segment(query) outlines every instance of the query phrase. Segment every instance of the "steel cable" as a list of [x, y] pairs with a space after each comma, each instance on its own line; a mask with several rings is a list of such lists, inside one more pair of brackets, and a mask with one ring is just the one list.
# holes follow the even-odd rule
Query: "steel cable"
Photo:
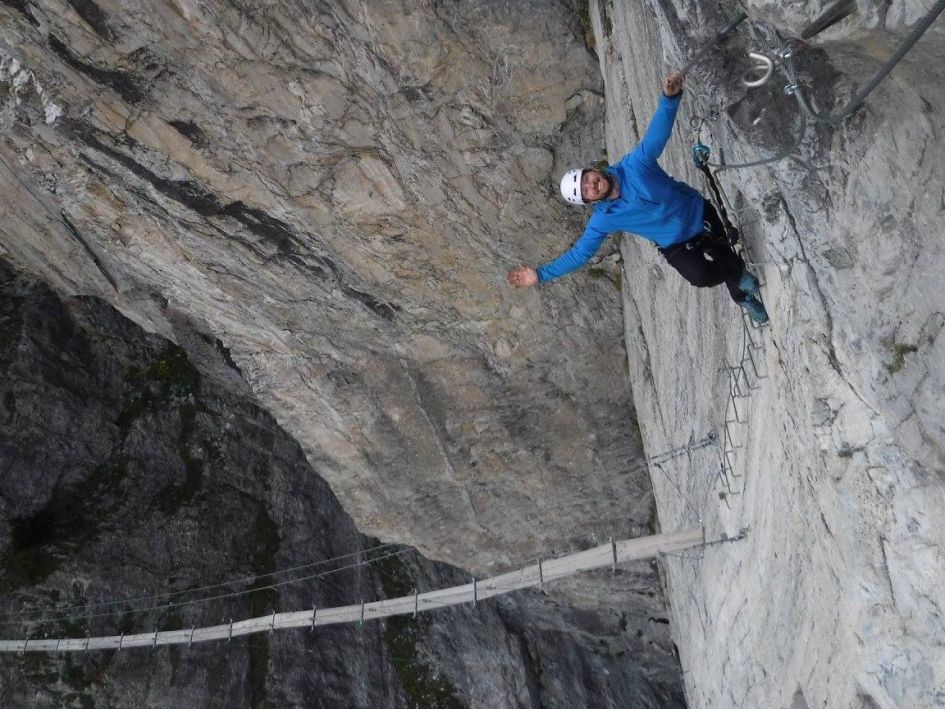
[[296, 583], [326, 577], [344, 571], [367, 565], [388, 558], [400, 556], [416, 550], [411, 547], [320, 573], [297, 578], [244, 590], [173, 603], [158, 604], [149, 606], [96, 613], [76, 615], [62, 615], [49, 618], [8, 621], [0, 622], [0, 626], [18, 625], [24, 622], [48, 623], [61, 621], [86, 620], [117, 615], [144, 613], [150, 611], [190, 606], [218, 600], [243, 596], [268, 590], [272, 590]]
[[[267, 573], [199, 587], [164, 593], [85, 604], [77, 604], [56, 609], [60, 613], [71, 611], [145, 602], [160, 598], [171, 598], [181, 595], [193, 593], [246, 583], [251, 583], [263, 578], [271, 577], [315, 567], [350, 558], [382, 549], [399, 546], [392, 544], [383, 544], [339, 556], [290, 568], [282, 569]], [[19, 615], [43, 614], [49, 611], [42, 609], [23, 610]], [[10, 618], [12, 614], [8, 613], [3, 617]]]

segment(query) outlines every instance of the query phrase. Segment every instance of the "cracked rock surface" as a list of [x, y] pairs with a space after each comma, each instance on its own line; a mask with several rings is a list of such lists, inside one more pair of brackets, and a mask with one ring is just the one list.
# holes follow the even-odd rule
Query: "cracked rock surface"
[[[466, 583], [470, 575], [398, 545], [378, 549], [378, 541], [362, 535], [292, 438], [256, 403], [223, 344], [192, 329], [184, 318], [174, 321], [179, 346], [141, 329], [98, 298], [62, 298], [34, 279], [18, 275], [0, 259], [0, 552], [2, 637], [117, 635], [214, 625], [280, 611], [341, 606]], [[86, 653], [0, 655], [0, 703], [4, 706], [68, 707], [181, 706], [273, 707], [558, 706], [659, 707], [683, 705], [678, 669], [667, 646], [666, 613], [647, 564], [588, 577], [607, 601], [576, 605], [537, 593], [520, 593], [491, 602], [366, 623], [280, 631], [194, 645]], [[376, 562], [355, 568], [350, 565], [365, 558]]]
[[[798, 105], [778, 80], [751, 92], [739, 83], [748, 50], [760, 47], [759, 22], [793, 36], [834, 4], [817, 0], [745, 2], [752, 22], [690, 73], [677, 134], [662, 161], [668, 172], [701, 186], [688, 158], [692, 141], [706, 141], [726, 164], [791, 152], [791, 157], [752, 169], [719, 172], [773, 320], [769, 329], [747, 331], [726, 294], [689, 288], [637, 239], [620, 239], [621, 273], [610, 259], [543, 289], [514, 293], [502, 280], [508, 266], [551, 258], [581, 230], [582, 216], [556, 202], [556, 177], [572, 164], [619, 157], [636, 143], [654, 107], [661, 75], [693, 53], [740, 6], [682, 0], [589, 3], [597, 57], [588, 52], [577, 8], [569, 3], [415, 2], [231, 3], [10, 0], [0, 4], [0, 187], [5, 205], [0, 255], [67, 295], [98, 295], [148, 331], [185, 345], [185, 331], [218, 343], [252, 396], [298, 444], [360, 530], [481, 574], [604, 539], [705, 524], [711, 538], [746, 536], [662, 561], [688, 703], [697, 707], [934, 707], [945, 701], [943, 637], [945, 434], [942, 275], [944, 52], [942, 20], [847, 122], [800, 128]], [[794, 58], [800, 80], [820, 111], [836, 110], [874, 72], [925, 10], [925, 3], [856, 1], [854, 13], [816, 36]], [[642, 675], [668, 677], [673, 667], [655, 572], [643, 566], [607, 585], [595, 577], [560, 590], [579, 608], [629, 608]], [[712, 434], [717, 442], [651, 467], [653, 494], [639, 461]], [[669, 679], [659, 692], [634, 694], [644, 707], [683, 702]], [[525, 681], [544, 688], [589, 666], [577, 661]], [[168, 486], [172, 499], [190, 500], [194, 482], [185, 463]], [[45, 490], [29, 488], [24, 510], [39, 508]], [[610, 610], [606, 627], [626, 630]]]
[[[840, 125], [809, 125], [792, 157], [755, 168], [717, 173], [739, 225], [771, 319], [770, 328], [745, 331], [738, 310], [720, 290], [698, 291], [687, 286], [642, 241], [623, 240], [626, 334], [635, 401], [648, 450], [715, 431], [720, 443], [651, 471], [663, 529], [705, 522], [710, 537], [734, 536], [747, 527], [745, 539], [710, 547], [702, 557], [666, 559], [664, 567], [690, 707], [936, 707], [945, 702], [945, 657], [942, 646], [945, 575], [945, 443], [943, 303], [941, 288], [945, 259], [940, 233], [945, 211], [943, 52], [945, 28], [940, 20], [859, 111]], [[705, 142], [730, 165], [775, 155], [795, 143], [800, 109], [778, 75], [771, 86], [749, 91], [738, 83], [750, 50], [759, 48], [758, 21], [794, 37], [830, 4], [750, 2], [750, 22], [690, 74], [677, 132], [662, 161], [670, 173], [709, 190], [688, 160], [692, 143]], [[594, 12], [607, 100], [607, 142], [612, 159], [632, 148], [653, 108], [661, 70], [679, 63], [739, 9], [733, 4], [678, 3], [597, 3]], [[925, 3], [860, 3], [853, 14], [812, 40], [794, 59], [802, 83], [821, 111], [836, 110], [876, 70], [927, 7]], [[727, 485], [717, 477], [723, 451], [731, 466]]]
[[[416, 547], [479, 576], [606, 541], [645, 534], [657, 527], [627, 377], [615, 257], [544, 292], [515, 292], [504, 281], [508, 267], [551, 259], [579, 234], [583, 218], [557, 200], [557, 176], [574, 161], [603, 156], [603, 86], [575, 2], [438, 2], [231, 2], [75, 0], [0, 1], [0, 256], [68, 298], [98, 296], [149, 333], [190, 351], [189, 341], [206, 341], [225, 354], [225, 376], [300, 446], [307, 466], [300, 474], [323, 477], [360, 533]], [[496, 654], [488, 667], [514, 667], [516, 654], [545, 653], [547, 665], [504, 675], [500, 685], [461, 690], [469, 704], [679, 706], [683, 699], [656, 568], [643, 563], [626, 574], [560, 584], [563, 606], [524, 620], [507, 613], [512, 649]], [[66, 550], [39, 536], [30, 553], [86, 554], [50, 582], [17, 576], [8, 582], [9, 594], [65, 594], [70, 575], [82, 575], [80, 593], [102, 598], [113, 572], [117, 588], [131, 581], [105, 560], [112, 542], [132, 535], [140, 557], [156, 533], [112, 520], [110, 536]], [[140, 699], [161, 706], [213, 694], [188, 673], [224, 680], [235, 701], [260, 705], [260, 677], [295, 694], [264, 694], [274, 705], [305, 703], [301, 686], [262, 672], [252, 654], [224, 674], [208, 661], [190, 666], [172, 651], [162, 666], [173, 692]], [[163, 512], [184, 509], [189, 533], [167, 541], [186, 544], [192, 570], [177, 580], [198, 584], [197, 533], [201, 458], [185, 445], [177, 465], [148, 482], [166, 492]], [[91, 441], [85, 471], [18, 497], [4, 510], [3, 540], [14, 554], [15, 521], [43, 511], [57, 485], [99, 493], [97, 442]], [[305, 561], [319, 498], [290, 500], [292, 526], [279, 528], [281, 561]], [[346, 703], [376, 707], [403, 700], [381, 651], [376, 667], [387, 676]], [[249, 509], [233, 525], [256, 524], [252, 504], [269, 504], [291, 493], [248, 483], [236, 497]], [[207, 423], [197, 411], [171, 419], [150, 464], [177, 450], [177, 424]], [[219, 572], [243, 573], [263, 542], [248, 539], [219, 563]], [[115, 688], [102, 702], [121, 702], [141, 678], [105, 670]], [[445, 650], [433, 674], [458, 664], [457, 687], [476, 660]], [[121, 411], [80, 413], [72, 417], [98, 435], [98, 413], [117, 427]], [[12, 690], [14, 699], [55, 678], [56, 664]], [[168, 574], [166, 557], [139, 579], [143, 588]], [[338, 672], [338, 692], [362, 676], [357, 665]], [[597, 649], [586, 656], [559, 633], [559, 621], [581, 643]], [[275, 639], [284, 663], [299, 644]], [[553, 652], [536, 651], [523, 637], [535, 638]], [[439, 637], [450, 646], [449, 624], [442, 624]], [[337, 642], [361, 649], [347, 633]]]
[[629, 472], [640, 461], [612, 265], [542, 293], [517, 293], [504, 282], [509, 267], [552, 258], [579, 234], [582, 219], [554, 198], [555, 176], [578, 155], [602, 155], [602, 84], [575, 10], [569, 3], [367, 2], [194, 3], [187, 0], [97, 2], [0, 3], [2, 187], [8, 209], [1, 240], [6, 257], [65, 292], [100, 295], [147, 329], [174, 338], [170, 313], [182, 312], [223, 343], [258, 399], [295, 438], [365, 533], [420, 546], [435, 556], [478, 572], [652, 525], [653, 507], [644, 474]]

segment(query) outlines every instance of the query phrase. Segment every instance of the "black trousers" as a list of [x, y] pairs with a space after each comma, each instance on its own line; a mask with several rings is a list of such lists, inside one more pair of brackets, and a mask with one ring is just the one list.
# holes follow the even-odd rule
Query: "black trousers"
[[742, 302], [747, 295], [737, 286], [745, 267], [744, 261], [729, 245], [723, 224], [715, 208], [709, 201], [705, 199], [704, 220], [705, 230], [688, 241], [659, 250], [669, 264], [683, 276], [688, 282], [697, 287], [713, 287], [725, 282], [731, 296], [736, 302]]

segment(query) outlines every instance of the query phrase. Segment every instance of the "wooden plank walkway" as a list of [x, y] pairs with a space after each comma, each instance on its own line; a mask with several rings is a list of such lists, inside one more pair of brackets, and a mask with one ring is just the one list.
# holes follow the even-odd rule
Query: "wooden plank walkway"
[[466, 603], [474, 603], [517, 590], [536, 587], [586, 571], [617, 566], [630, 561], [646, 559], [700, 545], [705, 542], [703, 529], [690, 529], [673, 533], [612, 542], [583, 551], [539, 562], [514, 571], [461, 585], [398, 598], [331, 608], [278, 613], [215, 626], [140, 634], [80, 638], [0, 640], [0, 652], [80, 652], [96, 650], [117, 650], [168, 645], [177, 645], [227, 639], [261, 632], [365, 621], [397, 615], [406, 615]]

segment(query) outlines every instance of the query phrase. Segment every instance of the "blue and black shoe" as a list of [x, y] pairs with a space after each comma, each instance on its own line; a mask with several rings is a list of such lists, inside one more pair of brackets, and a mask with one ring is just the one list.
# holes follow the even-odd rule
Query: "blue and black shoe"
[[760, 284], [757, 278], [752, 274], [746, 270], [742, 274], [738, 286], [740, 290], [750, 296], [754, 296], [759, 292]]
[[762, 325], [768, 322], [769, 318], [764, 305], [753, 295], [749, 295], [738, 304], [745, 309], [750, 319], [757, 324]]

